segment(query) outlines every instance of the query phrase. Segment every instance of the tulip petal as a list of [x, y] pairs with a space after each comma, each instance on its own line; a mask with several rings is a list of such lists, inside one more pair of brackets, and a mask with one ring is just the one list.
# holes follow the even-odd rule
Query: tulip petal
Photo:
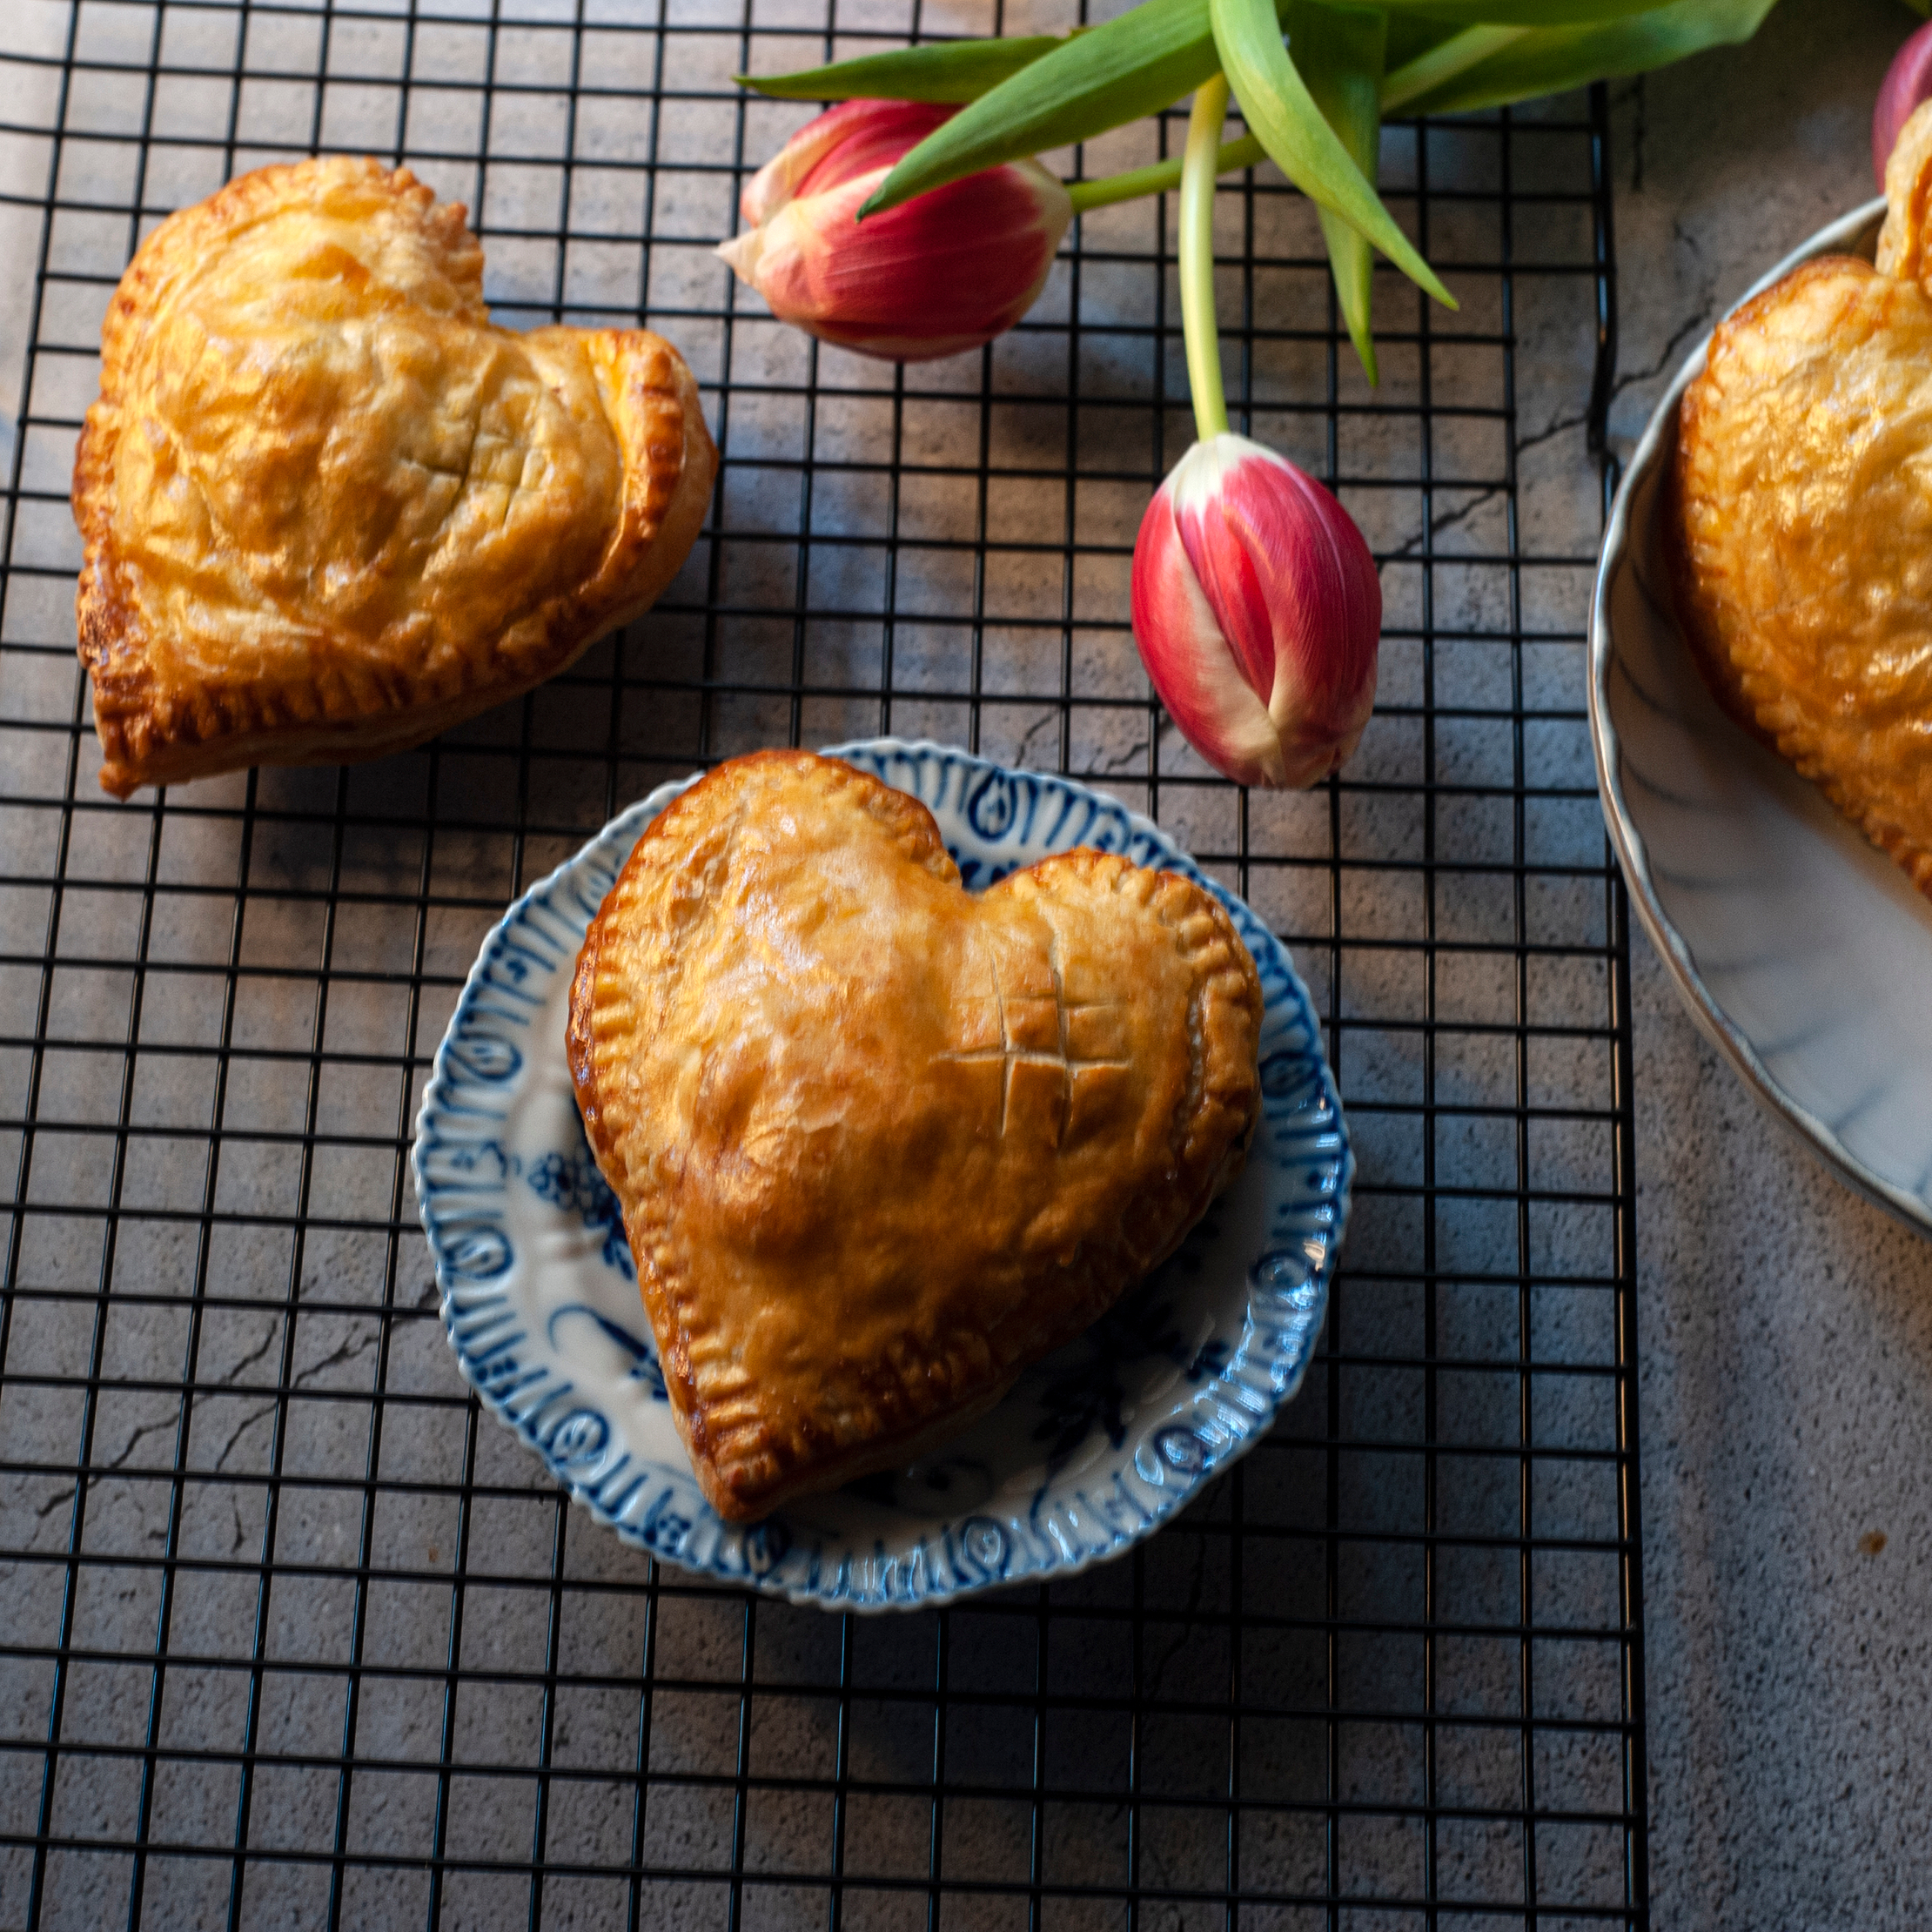
[[870, 100], [849, 102], [829, 111], [821, 121], [837, 123], [836, 139], [824, 144], [798, 178], [796, 198], [824, 193], [876, 171], [889, 171], [907, 151], [958, 112], [956, 107], [920, 103]]
[[1239, 671], [1189, 559], [1175, 513], [1171, 480], [1156, 495], [1144, 520], [1136, 548], [1131, 591], [1132, 628], [1155, 690], [1188, 742], [1219, 770], [1242, 784], [1278, 785], [1286, 782], [1278, 733], [1256, 689]]
[[1176, 522], [1192, 573], [1199, 580], [1220, 631], [1231, 646], [1239, 669], [1257, 695], [1265, 701], [1276, 682], [1274, 621], [1269, 601], [1271, 585], [1262, 580], [1251, 557], [1246, 516], [1234, 488], [1238, 471], [1261, 447], [1231, 433], [1198, 441], [1177, 466], [1172, 478]]
[[843, 128], [838, 117], [841, 109], [820, 116], [792, 137], [769, 162], [757, 171], [741, 193], [740, 218], [754, 228], [774, 216], [795, 197], [799, 182], [842, 137]]
[[755, 227], [718, 245], [714, 252], [730, 266], [739, 279], [753, 288], [758, 287], [759, 265], [765, 247], [765, 229]]
[[1143, 0], [1107, 22], [1090, 27], [1019, 70], [971, 104], [946, 131], [910, 151], [882, 190], [868, 218], [939, 186], [990, 166], [1070, 144], [1164, 108], [1213, 75], [1218, 64], [1206, 0]]
[[747, 184], [741, 197], [740, 217], [749, 226], [760, 225], [795, 199], [879, 168], [889, 169], [900, 156], [957, 111], [951, 107], [893, 101], [855, 100], [836, 105], [802, 127]]
[[[1381, 601], [1374, 561], [1352, 520], [1321, 484], [1265, 447], [1229, 433], [1196, 445], [1169, 477], [1144, 521], [1133, 570], [1134, 631], [1151, 678], [1187, 738], [1223, 772], [1243, 782], [1306, 786], [1336, 770], [1358, 744], [1373, 705]], [[1268, 746], [1261, 749], [1257, 710], [1265, 715]]]
[[[980, 345], [1016, 322], [1039, 293], [1072, 214], [1064, 186], [1034, 162], [1016, 163], [969, 178], [858, 226], [856, 211], [916, 134], [902, 124], [909, 113], [929, 120], [949, 111], [923, 104], [854, 103], [896, 131], [883, 144], [869, 131], [817, 158], [798, 180], [798, 192], [775, 207], [756, 229], [721, 245], [718, 252], [782, 318], [829, 342], [894, 360], [928, 359]], [[873, 158], [869, 171], [850, 172], [853, 155]]]

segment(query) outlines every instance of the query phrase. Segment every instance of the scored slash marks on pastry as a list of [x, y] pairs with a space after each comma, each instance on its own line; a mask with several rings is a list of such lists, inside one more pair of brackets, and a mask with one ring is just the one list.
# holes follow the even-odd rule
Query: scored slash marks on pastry
[[574, 860], [528, 893], [489, 937], [460, 1000], [419, 1115], [413, 1167], [450, 1338], [465, 1375], [574, 1497], [634, 1546], [701, 1573], [831, 1608], [925, 1607], [1001, 1582], [1064, 1575], [1127, 1548], [1173, 1514], [1266, 1431], [1311, 1358], [1346, 1212], [1352, 1158], [1314, 1015], [1285, 949], [1245, 906], [1206, 876], [1157, 828], [1097, 793], [1049, 774], [1010, 770], [946, 748], [882, 740], [833, 752], [919, 798], [933, 811], [964, 880], [979, 888], [1053, 851], [1083, 844], [1182, 872], [1214, 890], [1234, 918], [1263, 979], [1262, 1118], [1245, 1173], [1180, 1251], [1099, 1326], [1023, 1375], [1001, 1405], [924, 1465], [793, 1506], [755, 1526], [725, 1524], [703, 1501], [669, 1416], [634, 1285], [605, 1258], [612, 1231], [570, 1164], [584, 1144], [563, 1050], [564, 1004], [579, 943], [637, 836], [685, 784], [669, 784], [621, 816]]
[[667, 586], [697, 539], [717, 468], [694, 375], [670, 344], [643, 330], [497, 327], [484, 299], [484, 256], [459, 204], [442, 203], [408, 171], [341, 155], [262, 166], [168, 218], [144, 240], [108, 307], [102, 331], [101, 384], [77, 450], [71, 503], [84, 548], [76, 602], [77, 649], [91, 677], [102, 786], [113, 794], [264, 764], [334, 764], [413, 747], [564, 670], [596, 636], [641, 616]]
[[1008, 984], [996, 949], [986, 943], [982, 955], [992, 995], [961, 1002], [963, 1044], [939, 1057], [959, 1063], [998, 1063], [1002, 1070], [1000, 1136], [1008, 1133], [1016, 1077], [1021, 1066], [1057, 1070], [1061, 1077], [1054, 1145], [1062, 1145], [1076, 1117], [1080, 1076], [1108, 1069], [1125, 1069], [1131, 1063], [1125, 1057], [1081, 1050], [1081, 1036], [1095, 1034], [1086, 1017], [1119, 1010], [1117, 1001], [1068, 1002], [1058, 958], [1059, 935], [1051, 926], [1051, 910], [1042, 909], [1052, 936], [1052, 950], [1045, 963], [1051, 989], [1050, 999]]

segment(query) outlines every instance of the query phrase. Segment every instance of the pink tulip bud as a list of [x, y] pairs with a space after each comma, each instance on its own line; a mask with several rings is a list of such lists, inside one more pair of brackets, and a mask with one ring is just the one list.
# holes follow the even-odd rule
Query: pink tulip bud
[[888, 360], [927, 360], [978, 346], [1013, 325], [1036, 299], [1072, 217], [1065, 186], [1031, 159], [978, 172], [859, 222], [857, 211], [897, 161], [957, 109], [923, 104], [856, 99], [836, 106], [802, 129], [746, 187], [740, 209], [748, 230], [717, 250], [742, 281], [759, 291], [776, 315], [826, 341]]
[[1872, 131], [1873, 170], [1881, 192], [1885, 191], [1887, 165], [1901, 129], [1916, 107], [1932, 94], [1932, 22], [1915, 31], [1904, 43], [1894, 58], [1882, 82], [1875, 105]]
[[1151, 683], [1184, 737], [1217, 770], [1243, 784], [1306, 788], [1335, 772], [1356, 748], [1373, 706], [1382, 600], [1375, 563], [1356, 524], [1326, 488], [1270, 449], [1226, 432], [1193, 445], [1155, 495], [1138, 532], [1131, 578], [1132, 629]]

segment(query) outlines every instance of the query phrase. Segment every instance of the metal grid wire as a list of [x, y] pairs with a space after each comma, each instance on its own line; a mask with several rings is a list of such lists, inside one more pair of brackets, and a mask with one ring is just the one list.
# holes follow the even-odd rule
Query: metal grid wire
[[[932, 34], [1064, 26], [1070, 10], [965, 0], [10, 0], [0, 14], [0, 335], [25, 357], [9, 473], [0, 669], [0, 1926], [1436, 1927], [1647, 1924], [1626, 908], [1604, 849], [1584, 731], [1581, 627], [1601, 497], [1584, 440], [1607, 394], [1613, 309], [1604, 98], [1388, 132], [1388, 198], [1462, 299], [1453, 315], [1381, 278], [1382, 388], [1365, 386], [1337, 325], [1311, 210], [1271, 172], [1225, 184], [1217, 215], [1236, 420], [1334, 481], [1381, 558], [1388, 614], [1379, 714], [1344, 779], [1307, 795], [1245, 797], [1206, 773], [1151, 706], [1124, 621], [1130, 540], [1151, 486], [1188, 442], [1171, 202], [1085, 217], [1029, 322], [983, 353], [897, 370], [821, 349], [774, 323], [711, 256], [744, 178], [809, 111], [744, 100], [730, 79]], [[1361, 1160], [1355, 1218], [1318, 1364], [1275, 1434], [1172, 1528], [1088, 1577], [922, 1615], [845, 1620], [701, 1585], [592, 1527], [462, 1388], [444, 1343], [405, 1155], [428, 1062], [479, 939], [510, 897], [650, 785], [744, 748], [920, 733], [1086, 776], [1165, 822], [1289, 940], [1323, 1014]], [[322, 149], [399, 155], [473, 210], [500, 319], [647, 322], [697, 368], [724, 461], [708, 527], [661, 607], [547, 687], [416, 754], [347, 771], [261, 771], [117, 803], [104, 797], [73, 639], [67, 476], [106, 300], [133, 245], [164, 213], [259, 161]], [[1152, 159], [1178, 128], [1149, 124], [1059, 159], [1092, 174]]]

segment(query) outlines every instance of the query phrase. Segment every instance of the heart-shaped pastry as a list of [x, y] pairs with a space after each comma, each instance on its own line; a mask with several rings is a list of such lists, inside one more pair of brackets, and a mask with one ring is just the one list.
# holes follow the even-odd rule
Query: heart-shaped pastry
[[258, 169], [160, 225], [138, 251], [103, 324], [101, 395], [88, 413], [73, 479], [73, 509], [86, 544], [77, 608], [80, 654], [92, 680], [104, 787], [115, 793], [263, 762], [338, 762], [406, 748], [555, 674], [598, 635], [646, 609], [674, 575], [702, 524], [716, 462], [690, 372], [669, 344], [646, 332], [546, 328], [522, 334], [493, 326], [482, 295], [483, 257], [458, 205], [441, 205], [406, 171], [330, 158]]
[[1808, 262], [1736, 311], [1714, 332], [1705, 370], [1685, 392], [1674, 481], [1680, 547], [1678, 607], [1705, 679], [1727, 709], [1819, 786], [1834, 805], [1908, 871], [1922, 890], [1932, 891], [1932, 292], [1927, 284], [1927, 213], [1932, 200], [1932, 103], [1907, 122], [1887, 170], [1888, 215], [1876, 265], [1835, 256]]
[[568, 1054], [590, 1144], [620, 1203], [677, 1422], [703, 1491], [721, 1516], [749, 1520], [796, 1494], [905, 1462], [998, 1400], [1021, 1367], [1077, 1334], [1173, 1249], [1241, 1165], [1258, 1112], [1259, 975], [1227, 915], [1211, 894], [1186, 879], [1083, 849], [1050, 858], [969, 896], [924, 805], [833, 759], [775, 751], [724, 763], [667, 808], [644, 834], [587, 933], [572, 991]]

